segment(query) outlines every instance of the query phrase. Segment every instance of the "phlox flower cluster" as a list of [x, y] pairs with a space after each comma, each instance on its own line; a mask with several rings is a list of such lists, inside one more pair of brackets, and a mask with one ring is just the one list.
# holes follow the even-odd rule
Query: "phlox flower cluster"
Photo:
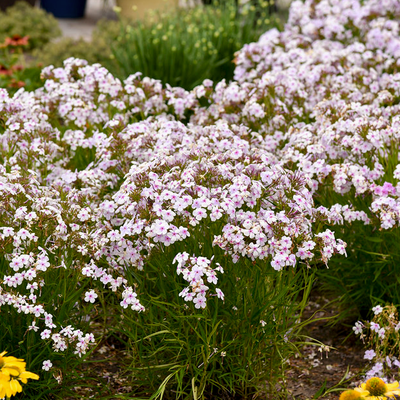
[[369, 378], [376, 376], [388, 378], [398, 377], [400, 373], [400, 360], [398, 359], [400, 339], [399, 329], [400, 325], [396, 306], [390, 305], [384, 306], [378, 305], [372, 308], [374, 315], [371, 321], [357, 321], [353, 329], [354, 333], [359, 336], [362, 341], [369, 349], [365, 351], [364, 357], [369, 363], [369, 368], [366, 373], [366, 377]]
[[[184, 252], [185, 253], [178, 253], [175, 257], [173, 263], [177, 263], [177, 273], [178, 275], [182, 274], [185, 281], [189, 282], [189, 287], [186, 288], [178, 295], [184, 298], [185, 301], [191, 301], [195, 304], [195, 308], [206, 308], [206, 295], [209, 288], [206, 283], [212, 283], [216, 284], [218, 281], [217, 272], [223, 273], [224, 272], [221, 266], [217, 262], [215, 268], [211, 268], [210, 265], [212, 261], [204, 257], [190, 257], [188, 253]], [[224, 299], [224, 295], [220, 288], [216, 288], [215, 291], [218, 298]]]
[[[79, 232], [69, 225], [72, 236], [67, 233], [68, 226], [64, 221], [70, 219], [64, 213], [69, 206], [60, 200], [60, 192], [41, 185], [36, 180], [37, 176], [32, 171], [24, 178], [17, 167], [7, 173], [5, 167], [0, 166], [2, 176], [0, 180], [0, 198], [6, 212], [2, 217], [2, 226], [0, 230], [0, 238], [1, 248], [7, 250], [3, 257], [9, 266], [9, 272], [3, 276], [0, 294], [0, 303], [2, 307], [6, 305], [11, 306], [18, 313], [32, 316], [32, 323], [26, 330], [39, 332], [41, 339], [49, 343], [55, 352], [65, 351], [72, 343], [78, 356], [85, 354], [94, 340], [93, 334], [85, 333], [69, 325], [63, 328], [56, 325], [54, 316], [41, 301], [40, 297], [45, 288], [46, 273], [51, 269], [69, 269], [75, 264], [70, 258], [67, 249], [76, 248], [77, 252], [82, 254], [81, 245], [73, 242], [77, 239], [80, 244], [81, 237], [85, 235], [83, 231]], [[99, 280], [105, 286], [114, 291], [123, 286], [125, 291], [130, 290], [122, 276], [115, 278], [104, 269], [97, 267], [93, 262], [80, 266], [82, 278], [89, 277], [93, 280]], [[92, 290], [85, 293], [85, 300], [93, 303], [98, 295]], [[136, 309], [143, 310], [142, 306], [136, 304]]]
[[[73, 346], [77, 355], [85, 354], [94, 339], [93, 335], [79, 330], [68, 321], [58, 322], [57, 302], [62, 301], [61, 292], [54, 295], [54, 305], [43, 301], [51, 274], [77, 278], [79, 301], [74, 313], [95, 306], [104, 289], [117, 295], [122, 308], [142, 312], [146, 298], [139, 285], [128, 285], [127, 271], [134, 268], [139, 275], [150, 257], [179, 242], [181, 246], [202, 240], [208, 231], [212, 247], [218, 247], [236, 264], [246, 257], [257, 263], [263, 260], [275, 270], [328, 262], [334, 254], [346, 256], [346, 242], [335, 237], [329, 226], [359, 221], [387, 230], [397, 227], [400, 221], [400, 166], [397, 155], [400, 127], [399, 111], [400, 85], [400, 3], [396, 0], [307, 0], [292, 2], [288, 24], [281, 33], [274, 29], [236, 53], [235, 80], [215, 83], [206, 80], [191, 91], [169, 86], [136, 73], [122, 82], [98, 64], [90, 65], [84, 60], [67, 59], [62, 68], [47, 67], [42, 71], [45, 86], [31, 93], [21, 89], [11, 99], [6, 90], [0, 90], [0, 239], [2, 274], [0, 278], [0, 306], [32, 318], [26, 329], [36, 333], [57, 352]], [[209, 254], [190, 255], [181, 250], [175, 258], [178, 276], [168, 277], [189, 282], [180, 295], [199, 309], [205, 308], [208, 296], [225, 297], [220, 288], [209, 289], [217, 283], [222, 269]], [[342, 204], [315, 204], [314, 200], [322, 190], [343, 196]], [[359, 211], [353, 204], [354, 197], [364, 198], [366, 207]], [[379, 325], [373, 332], [382, 340], [386, 334]], [[394, 156], [394, 166], [386, 162]]]
[[[398, 194], [399, 162], [393, 150], [398, 147], [399, 47], [398, 1], [381, 2], [377, 1], [309, 1], [303, 2], [297, 1], [291, 5], [289, 20], [283, 32], [272, 30], [264, 34], [257, 43], [247, 44], [237, 55], [236, 81], [229, 84], [222, 82], [206, 95], [211, 104], [195, 111], [192, 121], [211, 123], [222, 118], [230, 123], [243, 124], [263, 135], [262, 146], [274, 153], [281, 165], [301, 170], [311, 179], [313, 192], [327, 190], [344, 195], [363, 196], [369, 207], [370, 213], [355, 209], [350, 202], [334, 216], [336, 222], [360, 220], [366, 224], [375, 223], [385, 230], [398, 226], [399, 216]], [[388, 169], [387, 159], [393, 158], [394, 168]]]

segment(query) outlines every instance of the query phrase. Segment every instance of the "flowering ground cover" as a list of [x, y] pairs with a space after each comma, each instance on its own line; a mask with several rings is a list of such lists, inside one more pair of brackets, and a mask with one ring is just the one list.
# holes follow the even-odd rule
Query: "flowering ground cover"
[[[368, 318], [371, 307], [375, 320], [357, 323], [353, 332], [359, 334], [368, 328], [371, 345], [366, 360], [377, 358], [372, 374], [390, 377], [398, 373], [398, 328], [397, 314], [383, 305], [400, 303], [398, 287], [399, 160], [398, 149], [400, 82], [400, 1], [310, 0], [292, 3], [288, 22], [281, 33], [274, 28], [236, 54], [235, 79], [231, 82], [206, 80], [190, 92], [135, 73], [122, 82], [101, 66], [78, 59], [67, 59], [62, 68], [46, 67], [43, 71], [44, 86], [32, 92], [21, 89], [11, 98], [5, 89], [0, 91], [0, 300], [2, 315], [1, 348], [27, 363], [29, 370], [41, 377], [24, 388], [30, 399], [62, 396], [98, 344], [114, 341], [126, 356], [120, 366], [132, 388], [125, 398], [248, 398], [259, 395], [272, 399], [288, 397], [285, 375], [290, 359], [304, 340], [302, 330], [312, 319], [301, 318], [316, 280], [324, 291], [336, 293], [342, 305]], [[385, 369], [379, 357], [385, 357]]]

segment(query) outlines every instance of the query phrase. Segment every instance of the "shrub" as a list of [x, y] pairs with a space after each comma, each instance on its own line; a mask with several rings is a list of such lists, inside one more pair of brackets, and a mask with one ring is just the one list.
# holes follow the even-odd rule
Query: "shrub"
[[29, 36], [29, 49], [39, 48], [53, 39], [61, 35], [61, 31], [55, 18], [50, 14], [39, 8], [32, 7], [27, 3], [21, 1], [10, 7], [4, 12], [0, 12], [0, 42], [4, 41], [6, 37], [11, 37], [15, 35], [24, 36]]
[[[397, 23], [392, 20], [399, 10], [396, 2], [391, 3], [392, 9], [381, 9], [375, 1], [353, 5], [349, 10], [344, 3], [338, 2], [338, 7], [326, 2], [316, 3], [309, 1], [304, 4], [297, 2], [292, 4], [289, 21], [282, 33], [272, 29], [261, 37], [258, 43], [246, 44], [236, 59], [235, 81], [228, 85], [220, 83], [207, 94], [210, 105], [197, 111], [191, 122], [211, 123], [222, 118], [232, 124], [244, 124], [265, 137], [266, 145], [284, 166], [304, 171], [312, 181], [313, 197], [327, 221], [336, 225], [334, 233], [348, 243], [348, 259], [333, 257], [329, 270], [322, 268], [318, 277], [324, 288], [341, 297], [343, 309], [354, 307], [363, 312], [369, 310], [377, 301], [399, 303], [398, 290], [398, 252], [397, 248], [398, 228], [398, 164], [397, 111], [399, 95], [397, 82], [399, 70], [394, 49], [399, 43]], [[387, 22], [384, 28], [378, 28], [369, 16], [376, 13]], [[335, 27], [319, 24], [328, 15]]]
[[[160, 282], [160, 276], [173, 276], [176, 272], [172, 267], [172, 257], [181, 246], [171, 246], [167, 253], [146, 262], [147, 275], [142, 282], [150, 298], [145, 303], [147, 311], [138, 316], [125, 311], [122, 325], [114, 335], [121, 335], [121, 328], [132, 359], [129, 371], [133, 380], [135, 395], [142, 397], [149, 393], [157, 393], [167, 399], [186, 398], [196, 395], [210, 397], [237, 396], [245, 398], [261, 393], [266, 393], [273, 398], [285, 397], [285, 371], [289, 358], [297, 353], [296, 343], [301, 327], [298, 319], [307, 298], [308, 292], [304, 296], [302, 304], [300, 290], [304, 284], [303, 278], [310, 286], [313, 279], [303, 270], [294, 275], [290, 271], [274, 272], [262, 263], [241, 263], [232, 265], [225, 257], [214, 256], [213, 263], [220, 260], [224, 270], [227, 274], [239, 273], [236, 279], [221, 279], [220, 287], [224, 295], [224, 302], [216, 297], [207, 300], [207, 306], [204, 310], [195, 306], [182, 304], [182, 279]], [[207, 254], [202, 247], [201, 254]]]
[[40, 74], [41, 70], [39, 67], [35, 66], [27, 67], [26, 64], [23, 49], [28, 46], [30, 38], [26, 37], [15, 36], [10, 38], [5, 39], [4, 43], [0, 44], [0, 87], [6, 87], [10, 93], [15, 93], [19, 88], [24, 87], [28, 90], [33, 90], [41, 86]]
[[67, 37], [56, 41], [47, 43], [44, 47], [36, 50], [32, 54], [34, 63], [44, 65], [44, 66], [51, 65], [58, 67], [62, 66], [64, 60], [72, 57], [85, 59], [90, 63], [94, 63], [103, 62], [111, 53], [106, 43], [93, 34], [94, 38], [90, 43], [84, 39], [76, 39]]

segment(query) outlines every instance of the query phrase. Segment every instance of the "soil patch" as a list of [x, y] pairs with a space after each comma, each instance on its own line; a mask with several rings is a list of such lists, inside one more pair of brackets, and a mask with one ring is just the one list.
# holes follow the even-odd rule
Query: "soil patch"
[[286, 375], [287, 383], [290, 394], [289, 399], [304, 400], [315, 399], [338, 400], [341, 390], [360, 384], [360, 374], [367, 364], [363, 358], [365, 350], [357, 337], [352, 331], [353, 321], [349, 320], [332, 325], [332, 318], [338, 314], [338, 309], [324, 297], [314, 294], [304, 313], [304, 319], [313, 316], [320, 319], [309, 324], [306, 328], [306, 335], [323, 343], [326, 347], [310, 345], [303, 348], [301, 357], [290, 359], [290, 367]]

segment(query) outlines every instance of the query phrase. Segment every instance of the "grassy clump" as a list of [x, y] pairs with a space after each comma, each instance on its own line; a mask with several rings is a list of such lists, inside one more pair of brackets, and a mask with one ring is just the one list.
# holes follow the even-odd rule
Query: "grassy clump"
[[207, 6], [200, 6], [190, 9], [180, 9], [167, 13], [153, 13], [144, 21], [131, 21], [121, 20], [119, 36], [109, 41], [112, 52], [112, 58], [104, 61], [106, 67], [114, 74], [122, 78], [139, 71], [145, 76], [159, 79], [165, 84], [191, 89], [206, 79], [217, 81], [223, 79], [230, 80], [233, 76], [235, 52], [239, 50], [245, 44], [258, 40], [259, 36], [271, 27], [279, 25], [278, 20], [275, 16], [271, 16], [269, 11], [271, 2], [261, 1], [255, 5], [251, 3], [239, 7], [232, 1], [224, 3], [218, 3]]
[[[226, 297], [223, 302], [216, 297], [209, 300], [206, 309], [196, 309], [193, 304], [184, 303], [179, 295], [184, 286], [182, 279], [160, 279], [161, 276], [174, 276], [176, 267], [171, 261], [178, 252], [191, 246], [181, 244], [172, 246], [159, 254], [155, 254], [146, 265], [146, 274], [140, 280], [148, 295], [145, 313], [138, 314], [128, 310], [115, 332], [115, 336], [124, 334], [123, 344], [129, 351], [132, 361], [128, 370], [131, 374], [133, 391], [139, 398], [146, 398], [146, 394], [152, 393], [158, 398], [170, 399], [209, 398], [231, 398], [235, 395], [242, 399], [267, 393], [267, 398], [286, 398], [284, 373], [288, 359], [298, 351], [294, 341], [303, 325], [299, 323], [299, 316], [306, 304], [314, 277], [307, 268], [297, 270], [296, 274], [289, 270], [279, 272], [273, 271], [268, 262], [253, 262], [245, 260], [235, 264], [221, 251], [210, 246], [202, 237], [207, 237], [213, 231], [204, 226], [204, 231], [194, 238], [192, 251], [199, 252], [196, 242], [201, 244], [201, 254], [214, 255], [228, 276], [219, 284]], [[132, 281], [137, 283], [137, 274]]]

